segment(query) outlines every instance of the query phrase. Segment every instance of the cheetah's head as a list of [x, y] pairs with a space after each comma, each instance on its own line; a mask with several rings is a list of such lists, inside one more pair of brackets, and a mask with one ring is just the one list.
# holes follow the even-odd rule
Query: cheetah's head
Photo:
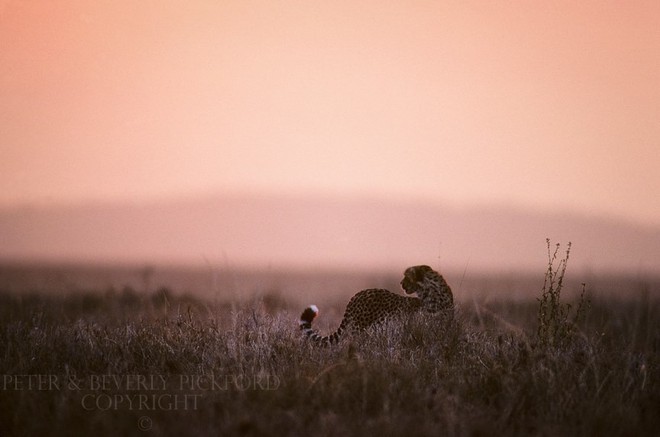
[[406, 269], [404, 273], [404, 277], [400, 284], [407, 294], [417, 293], [429, 285], [429, 282], [437, 280], [439, 276], [437, 272], [427, 265], [418, 265]]

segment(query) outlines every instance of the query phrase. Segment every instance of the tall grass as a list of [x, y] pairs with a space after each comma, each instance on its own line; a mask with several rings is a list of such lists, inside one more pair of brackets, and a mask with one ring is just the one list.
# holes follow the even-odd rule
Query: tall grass
[[[320, 348], [303, 339], [296, 325], [300, 308], [290, 306], [283, 298], [266, 296], [247, 302], [214, 302], [161, 290], [146, 296], [134, 292], [80, 293], [57, 297], [36, 294], [19, 296], [0, 293], [0, 368], [4, 386], [0, 388], [0, 435], [361, 435], [651, 435], [660, 433], [660, 355], [660, 306], [648, 294], [641, 299], [610, 301], [592, 297], [591, 307], [568, 337], [562, 323], [575, 320], [563, 309], [559, 293], [553, 298], [549, 290], [559, 291], [566, 262], [555, 277], [547, 277], [538, 304], [516, 300], [500, 306], [484, 307], [493, 317], [478, 316], [472, 306], [461, 307], [454, 323], [446, 323], [421, 315], [403, 320], [391, 320], [360, 335], [349, 336], [336, 347]], [[125, 396], [159, 396], [167, 402], [174, 395], [188, 395], [189, 404], [172, 405], [165, 402], [151, 409], [130, 407]], [[28, 389], [25, 376], [19, 388], [10, 381], [24, 375], [55, 375], [61, 384], [44, 390]], [[161, 378], [141, 387], [122, 384], [95, 385], [102, 377], [133, 378]], [[528, 314], [543, 311], [537, 322]], [[66, 387], [69, 380], [78, 381], [78, 386]], [[115, 395], [124, 402], [115, 406]]]
[[572, 304], [561, 302], [561, 294], [572, 243], [568, 242], [564, 258], [558, 259], [559, 250], [561, 245], [557, 242], [553, 252], [549, 239], [546, 240], [548, 255], [548, 265], [545, 275], [539, 303], [537, 337], [540, 344], [545, 347], [550, 346], [561, 346], [571, 341], [576, 333], [578, 323], [584, 318], [588, 303], [585, 295], [586, 291], [586, 284], [582, 283], [582, 289], [575, 312], [571, 314]]

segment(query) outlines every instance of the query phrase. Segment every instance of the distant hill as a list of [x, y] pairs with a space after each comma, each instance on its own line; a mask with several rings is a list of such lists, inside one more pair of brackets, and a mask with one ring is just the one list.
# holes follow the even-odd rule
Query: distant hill
[[90, 204], [81, 206], [8, 209], [0, 210], [0, 260], [51, 260], [144, 262], [149, 263], [171, 262], [192, 264], [227, 263], [235, 266], [393, 268], [424, 262], [444, 269], [497, 270], [545, 270], [547, 258], [545, 244], [546, 236], [554, 242], [573, 242], [570, 267], [598, 272], [625, 273], [660, 273], [660, 228], [646, 227], [604, 217], [590, 217], [573, 214], [545, 214], [527, 210], [493, 207], [456, 209], [438, 204], [393, 202], [370, 199], [316, 199], [254, 196], [250, 197], [223, 197], [142, 204]]

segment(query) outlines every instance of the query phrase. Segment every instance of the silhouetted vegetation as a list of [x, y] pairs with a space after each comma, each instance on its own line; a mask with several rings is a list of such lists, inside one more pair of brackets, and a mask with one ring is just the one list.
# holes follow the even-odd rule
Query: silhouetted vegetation
[[[557, 252], [549, 248], [549, 270], [539, 299], [472, 303], [460, 302], [456, 323], [445, 325], [423, 314], [407, 320], [394, 320], [326, 349], [306, 342], [296, 327], [300, 308], [292, 305], [279, 292], [269, 292], [247, 302], [209, 300], [161, 288], [146, 294], [130, 289], [74, 292], [64, 296], [0, 293], [0, 372], [3, 376], [0, 394], [0, 435], [145, 435], [145, 431], [168, 435], [547, 435], [652, 435], [660, 432], [660, 303], [647, 292], [619, 299], [591, 296], [589, 308], [572, 313], [559, 296], [569, 250], [556, 268]], [[55, 379], [38, 381], [41, 374]], [[587, 302], [584, 296], [573, 304]]]

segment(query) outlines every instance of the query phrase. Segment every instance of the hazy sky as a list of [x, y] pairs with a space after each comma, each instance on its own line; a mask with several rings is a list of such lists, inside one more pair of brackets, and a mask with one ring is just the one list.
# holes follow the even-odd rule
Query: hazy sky
[[508, 203], [546, 209], [573, 209], [590, 214], [607, 213], [657, 225], [660, 221], [660, 1], [358, 1], [84, 0], [50, 1], [0, 0], [0, 205], [156, 198], [229, 192], [359, 195], [437, 200], [455, 204]]

